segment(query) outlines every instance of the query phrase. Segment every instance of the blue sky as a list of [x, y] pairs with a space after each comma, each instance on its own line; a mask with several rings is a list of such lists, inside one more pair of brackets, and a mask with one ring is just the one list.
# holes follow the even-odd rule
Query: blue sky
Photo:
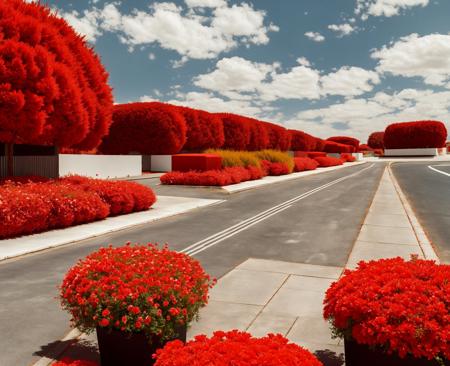
[[450, 120], [450, 1], [446, 0], [229, 0], [176, 0], [158, 1], [136, 0], [119, 1], [109, 0], [48, 0], [49, 4], [70, 22], [77, 31], [85, 35], [100, 55], [109, 73], [117, 102], [159, 100], [201, 108], [211, 111], [228, 111], [257, 117], [326, 137], [338, 134], [354, 135], [365, 140], [370, 132], [382, 129], [391, 122], [424, 119]]

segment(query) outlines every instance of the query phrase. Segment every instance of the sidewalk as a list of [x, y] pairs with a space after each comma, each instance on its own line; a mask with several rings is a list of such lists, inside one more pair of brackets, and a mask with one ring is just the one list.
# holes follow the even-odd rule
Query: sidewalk
[[[341, 276], [344, 268], [267, 260], [250, 258], [220, 279], [212, 291], [209, 305], [201, 311], [199, 322], [193, 324], [188, 333], [188, 339], [200, 334], [212, 335], [212, 331], [237, 329], [249, 332], [256, 336], [263, 336], [269, 333], [281, 333], [291, 340], [315, 353], [325, 366], [339, 366], [344, 364], [344, 349], [340, 341], [332, 338], [329, 326], [322, 318], [323, 298], [328, 287]], [[437, 259], [436, 255], [390, 171], [386, 168], [364, 223], [347, 262], [346, 268], [354, 268], [358, 261], [401, 256], [408, 260], [413, 253], [422, 258]], [[83, 359], [95, 359], [95, 336], [86, 337], [82, 336], [82, 342], [72, 344], [65, 353], [73, 358]], [[50, 364], [48, 359], [37, 365], [44, 366]]]

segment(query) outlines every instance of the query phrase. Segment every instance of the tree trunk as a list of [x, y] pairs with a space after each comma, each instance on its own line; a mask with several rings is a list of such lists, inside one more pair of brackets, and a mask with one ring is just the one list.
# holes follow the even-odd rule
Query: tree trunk
[[6, 143], [5, 146], [5, 151], [7, 166], [7, 176], [11, 176], [10, 177], [14, 176], [14, 157], [13, 159], [14, 151], [14, 145], [11, 143]]

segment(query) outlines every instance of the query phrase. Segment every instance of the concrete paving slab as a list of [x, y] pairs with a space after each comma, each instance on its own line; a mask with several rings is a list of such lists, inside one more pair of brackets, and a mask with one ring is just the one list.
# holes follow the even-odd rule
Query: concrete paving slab
[[217, 301], [256, 305], [266, 305], [272, 297], [289, 276], [286, 274], [271, 272], [262, 272], [247, 270], [242, 270], [236, 269], [224, 276], [216, 286], [211, 291], [210, 298]]
[[261, 313], [250, 326], [247, 331], [256, 337], [263, 337], [270, 333], [277, 334], [281, 334], [286, 336], [294, 324], [298, 317], [277, 314], [267, 313]]
[[291, 289], [282, 287], [277, 293], [263, 311], [264, 313], [268, 313], [293, 316], [299, 317], [303, 316], [316, 317], [320, 317], [322, 313], [324, 294], [315, 291]]
[[285, 288], [301, 290], [315, 291], [324, 294], [330, 286], [336, 280], [325, 278], [311, 277], [291, 275], [286, 282], [283, 287]]
[[180, 214], [196, 209], [224, 202], [223, 200], [216, 200], [193, 198], [162, 196], [158, 196], [158, 200], [150, 210], [116, 217], [111, 217], [101, 221], [71, 227], [12, 239], [0, 240], [0, 261], [3, 260], [39, 251], [64, 245], [78, 241], [99, 236], [105, 234], [148, 223], [165, 218]]
[[321, 317], [299, 317], [296, 321], [292, 328], [289, 332], [287, 336], [290, 340], [296, 343], [311, 343], [323, 345], [328, 345], [339, 346], [339, 339], [332, 339], [332, 332], [330, 328], [330, 324]]
[[382, 211], [387, 214], [404, 214], [404, 209], [396, 203], [390, 204], [392, 203], [387, 203], [380, 200], [376, 202], [374, 201], [370, 209], [370, 211], [377, 210]]
[[200, 321], [192, 324], [192, 326], [188, 331], [188, 339], [191, 339], [197, 335], [204, 334], [210, 337], [215, 331], [220, 330], [226, 331], [236, 329], [244, 331], [248, 328], [261, 310], [263, 306], [230, 303], [226, 302], [210, 301], [207, 307], [203, 308], [200, 312]]
[[408, 218], [406, 214], [396, 214], [398, 215], [391, 214], [386, 214], [377, 210], [371, 210], [367, 216], [364, 225], [370, 225], [387, 227], [408, 228], [412, 228]]
[[401, 227], [377, 227], [369, 225], [363, 225], [358, 239], [360, 241], [372, 242], [377, 243], [395, 244], [408, 245], [418, 245], [417, 239], [411, 227], [407, 228]]
[[324, 278], [337, 279], [341, 276], [343, 269], [339, 267], [315, 265], [301, 263], [297, 263], [251, 258], [236, 268], [241, 269], [263, 272], [265, 271], [270, 272], [275, 272], [295, 275]]

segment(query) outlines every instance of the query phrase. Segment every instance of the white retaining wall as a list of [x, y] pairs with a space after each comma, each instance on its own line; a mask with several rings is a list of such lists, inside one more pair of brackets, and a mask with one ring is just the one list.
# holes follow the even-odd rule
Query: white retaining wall
[[142, 157], [139, 155], [92, 155], [70, 154], [61, 154], [59, 157], [59, 175], [62, 176], [73, 174], [96, 178], [123, 178], [133, 176], [140, 176], [142, 173]]
[[384, 156], [388, 157], [389, 156], [437, 156], [438, 154], [438, 149], [436, 148], [418, 148], [416, 149], [385, 149]]
[[154, 172], [168, 172], [172, 171], [172, 155], [152, 155], [151, 158], [151, 171]]

